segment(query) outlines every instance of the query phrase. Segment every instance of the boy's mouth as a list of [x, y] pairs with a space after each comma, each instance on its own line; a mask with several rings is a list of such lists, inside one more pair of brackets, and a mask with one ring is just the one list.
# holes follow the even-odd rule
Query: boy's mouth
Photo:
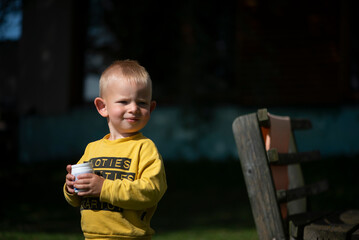
[[126, 121], [131, 122], [135, 122], [139, 120], [139, 118], [126, 118]]

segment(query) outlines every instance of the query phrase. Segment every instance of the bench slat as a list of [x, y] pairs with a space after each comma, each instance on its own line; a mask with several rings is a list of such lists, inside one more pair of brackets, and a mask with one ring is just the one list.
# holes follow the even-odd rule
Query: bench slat
[[[312, 127], [311, 121], [308, 119], [299, 119], [291, 118], [290, 121], [292, 130], [304, 130], [311, 129]], [[257, 112], [258, 121], [260, 126], [263, 127], [269, 128], [270, 126], [270, 121], [268, 116], [268, 112], [266, 108], [262, 109], [259, 109]]]
[[289, 202], [298, 199], [309, 196], [318, 194], [326, 191], [329, 189], [329, 185], [327, 181], [328, 180], [323, 180], [312, 184], [297, 188], [286, 190], [277, 190], [277, 198], [279, 203]]
[[293, 239], [303, 239], [303, 234], [305, 226], [309, 225], [309, 224], [322, 218], [332, 213], [333, 212], [305, 212], [303, 213], [296, 214], [288, 217], [289, 227], [289, 234], [292, 240]]
[[268, 160], [271, 164], [276, 165], [285, 165], [301, 163], [315, 161], [321, 160], [320, 150], [319, 152], [318, 150], [306, 152], [290, 153], [278, 153], [277, 149], [273, 148], [267, 151]]
[[263, 143], [261, 132], [257, 118], [257, 114], [253, 113], [236, 118], [233, 124], [233, 130], [237, 148], [244, 151], [239, 151], [239, 158], [241, 163], [244, 179], [245, 179], [254, 219], [260, 240], [270, 240], [274, 239], [278, 240], [282, 240], [286, 239], [284, 229], [283, 220], [281, 216], [275, 195], [276, 194], [273, 181], [270, 170], [269, 165]]
[[356, 229], [352, 234], [350, 240], [359, 240], [359, 229]]
[[[339, 240], [355, 239], [357, 237], [359, 225], [358, 221], [345, 221], [342, 216], [347, 214], [351, 212], [350, 210], [343, 212], [336, 212], [319, 219], [308, 225], [304, 228], [304, 232], [303, 239], [306, 240], [328, 240], [332, 239]], [[357, 218], [358, 211], [354, 211], [354, 217]]]

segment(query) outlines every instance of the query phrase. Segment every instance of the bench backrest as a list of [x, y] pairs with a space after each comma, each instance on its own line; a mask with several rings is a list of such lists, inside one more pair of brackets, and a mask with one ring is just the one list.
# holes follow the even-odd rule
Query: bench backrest
[[[246, 114], [235, 119], [233, 123], [233, 131], [246, 185], [254, 219], [260, 240], [289, 239], [288, 226], [286, 220], [287, 216], [281, 210], [280, 204], [285, 204], [294, 200], [306, 198], [306, 196], [325, 191], [328, 187], [326, 182], [321, 182], [307, 186], [303, 186], [304, 182], [301, 178], [300, 162], [320, 159], [320, 155], [318, 151], [303, 153], [297, 153], [294, 151], [291, 153], [280, 153], [275, 149], [267, 149], [264, 142], [262, 128], [270, 128], [270, 120], [266, 109], [261, 109], [256, 113]], [[294, 189], [276, 189], [273, 177], [276, 173], [272, 171], [273, 165], [290, 166], [296, 166], [296, 170], [300, 184]], [[307, 129], [311, 127], [310, 121], [306, 120], [291, 120], [291, 129]], [[297, 203], [301, 205], [302, 211], [305, 211], [305, 204]]]

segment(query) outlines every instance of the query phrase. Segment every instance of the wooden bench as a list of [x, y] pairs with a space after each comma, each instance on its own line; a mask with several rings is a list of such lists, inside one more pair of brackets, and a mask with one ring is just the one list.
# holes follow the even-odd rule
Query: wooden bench
[[[265, 135], [264, 134], [265, 130], [273, 130], [271, 124], [275, 122], [266, 109], [261, 109], [256, 113], [240, 116], [233, 121], [233, 131], [250, 202], [257, 231], [260, 240], [300, 239], [310, 240], [359, 239], [359, 211], [355, 210], [319, 212], [307, 212], [306, 200], [308, 196], [320, 193], [328, 189], [328, 182], [324, 180], [306, 185], [304, 183], [303, 175], [301, 172], [301, 163], [314, 161], [320, 159], [320, 151], [304, 152], [297, 153], [293, 131], [303, 129], [311, 129], [311, 121], [303, 119], [289, 119], [290, 129], [290, 139], [291, 151], [287, 152], [281, 152], [274, 148], [266, 149]], [[290, 187], [283, 189], [278, 189], [278, 172], [275, 171], [275, 166], [283, 166], [290, 179], [295, 183]]]

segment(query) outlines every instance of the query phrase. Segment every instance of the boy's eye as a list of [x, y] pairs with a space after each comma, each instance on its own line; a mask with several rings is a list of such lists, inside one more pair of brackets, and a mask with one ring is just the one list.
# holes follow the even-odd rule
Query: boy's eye
[[143, 101], [138, 102], [138, 105], [143, 106], [147, 106], [148, 105], [147, 102]]
[[128, 103], [127, 101], [123, 100], [119, 101], [116, 103], [124, 104], [124, 105]]

